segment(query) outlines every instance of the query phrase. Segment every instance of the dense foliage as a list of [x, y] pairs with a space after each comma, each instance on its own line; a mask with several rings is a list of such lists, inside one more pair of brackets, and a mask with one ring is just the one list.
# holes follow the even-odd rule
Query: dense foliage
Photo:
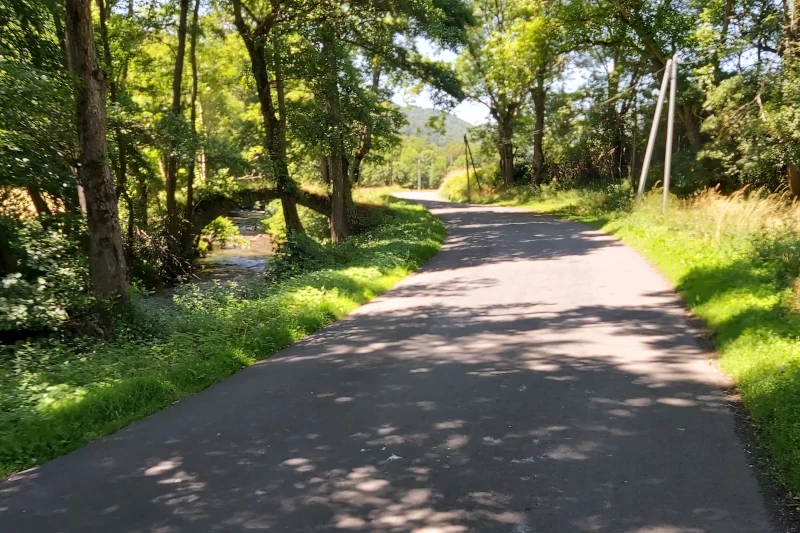
[[[485, 105], [491, 122], [484, 128], [505, 185], [524, 178], [534, 185], [554, 179], [562, 183], [614, 182], [638, 177], [654, 108], [655, 98], [667, 59], [675, 55], [679, 60], [674, 147], [673, 183], [680, 194], [692, 193], [708, 185], [720, 185], [726, 193], [744, 186], [765, 187], [771, 191], [788, 184], [793, 195], [800, 195], [798, 143], [798, 16], [794, 2], [751, 2], [744, 0], [681, 2], [578, 0], [547, 2], [537, 0], [472, 1], [478, 25], [473, 28], [457, 62], [465, 93]], [[664, 126], [659, 129], [654, 161], [664, 160]], [[650, 172], [650, 184], [661, 178], [662, 169], [656, 164]]]
[[428, 0], [394, 3], [363, 1], [353, 10], [349, 2], [293, 0], [163, 0], [153, 1], [83, 0], [11, 0], [0, 4], [0, 330], [12, 340], [31, 332], [65, 326], [107, 334], [99, 309], [126, 303], [129, 282], [148, 288], [185, 277], [198, 250], [235, 237], [233, 228], [224, 226], [224, 217], [232, 208], [279, 202], [272, 229], [280, 240], [288, 230], [338, 242], [359, 230], [350, 188], [361, 181], [362, 163], [374, 153], [387, 153], [396, 147], [405, 116], [391, 101], [390, 83], [428, 84], [442, 102], [462, 96], [451, 66], [425, 58], [416, 50], [419, 39], [453, 51], [462, 43], [472, 18], [465, 3]]

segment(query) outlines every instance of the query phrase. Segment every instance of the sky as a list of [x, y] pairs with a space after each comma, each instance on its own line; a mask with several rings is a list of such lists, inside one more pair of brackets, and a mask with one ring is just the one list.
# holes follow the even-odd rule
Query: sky
[[[489, 119], [488, 109], [483, 105], [473, 100], [465, 100], [450, 112], [457, 117], [471, 124], [476, 125], [486, 123]], [[396, 91], [392, 99], [394, 103], [402, 106], [411, 105], [429, 109], [434, 108], [429, 89], [424, 89], [420, 94], [410, 94], [401, 90]], [[451, 63], [455, 62], [456, 55], [452, 52], [435, 48], [428, 40], [418, 39], [417, 44], [419, 51], [425, 56], [431, 59], [445, 61]]]

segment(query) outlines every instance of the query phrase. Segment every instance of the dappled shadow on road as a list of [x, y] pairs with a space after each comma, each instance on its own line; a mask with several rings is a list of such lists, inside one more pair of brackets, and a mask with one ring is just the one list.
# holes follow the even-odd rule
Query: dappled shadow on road
[[[744, 517], [737, 517], [736, 494], [726, 486], [730, 446], [708, 446], [709, 429], [731, 423], [722, 395], [691, 370], [705, 355], [684, 338], [670, 311], [631, 312], [615, 308], [587, 307], [556, 315], [535, 308], [483, 307], [480, 314], [434, 304], [348, 319], [292, 348], [270, 362], [255, 367], [157, 416], [172, 426], [144, 421], [114, 436], [106, 446], [95, 444], [79, 452], [86, 459], [79, 470], [51, 463], [45, 467], [48, 483], [57, 469], [56, 485], [42, 486], [35, 471], [17, 476], [4, 486], [0, 498], [0, 524], [25, 507], [25, 523], [37, 524], [37, 531], [58, 531], [61, 523], [76, 523], [81, 531], [246, 531], [251, 530], [409, 532], [526, 531], [627, 532], [761, 531]], [[588, 337], [557, 340], [561, 331], [611, 327], [621, 342], [598, 352]], [[698, 469], [704, 471], [707, 485], [715, 490], [698, 501], [692, 483]], [[71, 499], [65, 487], [95, 482], [97, 492]], [[628, 335], [665, 350], [641, 355]], [[51, 506], [30, 507], [43, 497]]]
[[[543, 261], [561, 262], [620, 245], [583, 228], [547, 230], [548, 218], [501, 212], [488, 222], [474, 218], [475, 208], [432, 207], [450, 226], [444, 251], [419, 274], [360, 311], [204, 392], [62, 459], [18, 475], [0, 486], [0, 531], [169, 532], [278, 530], [296, 532], [341, 531], [380, 533], [554, 532], [631, 533], [750, 533], [770, 530], [752, 496], [758, 492], [733, 435], [733, 419], [703, 350], [691, 339], [675, 296], [659, 289], [634, 286], [615, 301], [601, 301], [604, 293], [557, 301], [540, 284], [538, 297], [503, 286], [501, 262], [548, 276], [536, 266]], [[485, 239], [488, 251], [476, 251], [476, 239]], [[503, 227], [502, 238], [493, 238], [494, 224]], [[469, 266], [493, 265], [486, 271], [469, 270]]]

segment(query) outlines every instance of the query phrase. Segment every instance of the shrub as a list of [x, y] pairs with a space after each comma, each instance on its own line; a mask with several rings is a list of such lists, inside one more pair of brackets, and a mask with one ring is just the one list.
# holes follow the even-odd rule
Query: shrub
[[228, 217], [220, 216], [215, 219], [204, 228], [201, 233], [201, 238], [206, 239], [210, 247], [217, 243], [223, 248], [229, 242], [245, 247], [249, 246], [249, 241], [242, 236], [238, 227]]
[[20, 222], [15, 228], [13, 252], [17, 257], [17, 271], [9, 273], [0, 279], [0, 331], [18, 330], [25, 331], [56, 328], [69, 317], [83, 314], [93, 305], [87, 290], [88, 270], [87, 259], [74, 240], [69, 239], [66, 234], [55, 227], [46, 229], [36, 220]]
[[[500, 177], [496, 166], [493, 166], [480, 168], [476, 174], [471, 168], [469, 172], [469, 202], [477, 202], [494, 195], [497, 190], [501, 185]], [[467, 180], [467, 175], [466, 170], [461, 170], [457, 171], [453, 171], [446, 176], [440, 188], [440, 193], [442, 197], [450, 201], [463, 202], [468, 201]]]

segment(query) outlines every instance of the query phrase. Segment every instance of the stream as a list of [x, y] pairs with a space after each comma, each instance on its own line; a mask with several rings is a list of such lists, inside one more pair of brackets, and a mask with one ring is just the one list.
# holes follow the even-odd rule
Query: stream
[[257, 276], [263, 273], [270, 257], [275, 252], [271, 236], [263, 230], [260, 221], [266, 216], [264, 210], [238, 210], [230, 212], [227, 216], [239, 229], [243, 237], [249, 241], [249, 247], [230, 244], [223, 248], [216, 247], [208, 252], [206, 256], [197, 260], [196, 264], [200, 267], [197, 272], [198, 283], [214, 280], [227, 281], [237, 281]]

